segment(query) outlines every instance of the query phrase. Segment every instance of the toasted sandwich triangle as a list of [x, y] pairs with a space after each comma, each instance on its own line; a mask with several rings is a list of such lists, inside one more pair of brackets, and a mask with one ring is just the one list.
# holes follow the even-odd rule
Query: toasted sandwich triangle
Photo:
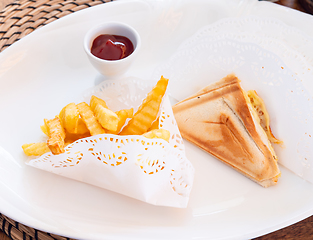
[[277, 158], [265, 132], [260, 125], [259, 121], [247, 99], [238, 79], [235, 75], [228, 75], [228, 76], [213, 84], [203, 89], [196, 94], [180, 102], [173, 106], [173, 111], [180, 131], [183, 137], [214, 156], [241, 173], [263, 186], [266, 187], [276, 184], [280, 173], [277, 163]]

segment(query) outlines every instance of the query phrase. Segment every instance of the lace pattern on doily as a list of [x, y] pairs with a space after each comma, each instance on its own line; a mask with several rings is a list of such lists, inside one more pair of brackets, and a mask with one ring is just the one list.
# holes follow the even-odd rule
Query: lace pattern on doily
[[[181, 46], [181, 48], [187, 47], [199, 43], [199, 41], [206, 41], [206, 38], [210, 38], [217, 37], [215, 40], [227, 38], [243, 42], [249, 42], [258, 44], [262, 47], [282, 57], [292, 59], [297, 58], [297, 61], [302, 61], [302, 64], [307, 64], [312, 67], [313, 65], [313, 54], [307, 54], [308, 51], [313, 53], [313, 38], [309, 36], [300, 30], [289, 26], [277, 19], [267, 17], [265, 18], [254, 16], [242, 16], [244, 17], [228, 18], [223, 19], [202, 28], [193, 36], [185, 41]], [[307, 69], [305, 65], [302, 69]]]

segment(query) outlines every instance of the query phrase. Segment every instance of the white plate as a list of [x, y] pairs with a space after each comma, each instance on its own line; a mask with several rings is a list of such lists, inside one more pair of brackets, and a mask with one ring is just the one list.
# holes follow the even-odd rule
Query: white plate
[[21, 148], [21, 144], [39, 140], [42, 135], [39, 128], [44, 118], [53, 117], [64, 104], [74, 101], [88, 88], [100, 82], [104, 79], [93, 69], [83, 51], [82, 42], [83, 36], [90, 27], [103, 21], [111, 20], [125, 22], [137, 29], [141, 36], [143, 45], [137, 60], [127, 74], [143, 78], [150, 79], [158, 67], [170, 58], [184, 41], [203, 27], [226, 17], [242, 16], [251, 14], [271, 17], [275, 16], [290, 26], [306, 31], [311, 24], [301, 25], [301, 21], [313, 22], [312, 17], [273, 4], [254, 1], [225, 0], [167, 1], [140, 1], [130, 0], [109, 3], [83, 10], [60, 19], [32, 33], [1, 53], [0, 58], [0, 159], [0, 212], [19, 222], [43, 231], [80, 239], [161, 239], [248, 239], [276, 230], [298, 221], [313, 214], [313, 185], [284, 168], [278, 185], [267, 189], [262, 188], [185, 141], [188, 156], [196, 170], [196, 177], [187, 210], [153, 206], [127, 197], [26, 166]]

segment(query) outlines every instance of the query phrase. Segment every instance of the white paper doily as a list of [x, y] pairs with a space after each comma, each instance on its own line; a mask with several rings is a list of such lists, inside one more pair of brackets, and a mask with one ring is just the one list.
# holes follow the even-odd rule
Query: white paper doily
[[185, 41], [180, 47], [182, 49], [203, 42], [227, 39], [235, 40], [240, 42], [253, 43], [279, 56], [290, 69], [302, 79], [310, 82], [313, 77], [313, 39], [298, 29], [289, 26], [277, 19], [271, 18], [265, 18], [254, 16], [243, 16], [245, 17], [230, 18], [226, 18], [204, 27], [197, 31], [195, 35]]
[[180, 48], [174, 56], [169, 61], [162, 65], [156, 70], [155, 74], [162, 74], [166, 77], [171, 79], [171, 83], [169, 87], [169, 91], [172, 97], [179, 101], [196, 92], [200, 89], [220, 79], [230, 73], [235, 73], [242, 81], [242, 85], [245, 90], [254, 89], [263, 99], [268, 109], [269, 114], [271, 118], [271, 126], [275, 136], [284, 141], [284, 147], [274, 146], [279, 159], [279, 163], [283, 165], [295, 173], [308, 181], [313, 182], [313, 110], [313, 99], [303, 84], [300, 78], [275, 54], [262, 48], [256, 44], [240, 42], [234, 40], [222, 39], [211, 41], [207, 38], [205, 41], [201, 40]]
[[313, 39], [309, 36], [300, 30], [289, 26], [277, 19], [267, 17], [263, 18], [258, 16], [242, 16], [244, 17], [229, 18], [225, 18], [199, 29], [195, 35], [184, 42], [180, 47], [183, 48], [199, 41], [205, 41], [205, 37], [215, 36], [221, 34], [225, 34], [225, 36], [233, 36], [237, 41], [250, 42], [259, 44], [263, 44], [264, 49], [271, 48], [275, 51], [276, 47], [272, 47], [270, 42], [263, 42], [262, 39], [267, 38], [278, 41], [286, 46], [290, 49], [297, 51], [301, 56], [305, 58], [308, 63], [313, 66], [313, 59], [312, 54], [307, 54], [307, 52], [313, 52]]
[[[101, 134], [81, 139], [76, 141], [65, 148], [65, 153], [55, 155], [48, 153], [27, 162], [28, 165], [69, 178], [110, 190], [151, 204], [183, 208], [187, 206], [193, 183], [194, 168], [185, 155], [183, 142], [177, 126], [167, 94], [164, 95], [159, 114], [159, 127], [170, 131], [169, 143], [162, 139], [150, 139], [137, 135], [122, 136], [110, 134]], [[141, 81], [135, 78], [130, 78], [121, 80], [107, 81], [87, 91], [84, 97], [85, 102], [89, 103], [92, 94], [105, 100], [109, 108], [113, 110], [119, 110], [133, 107], [135, 112], [147, 94], [153, 87], [149, 81]]]

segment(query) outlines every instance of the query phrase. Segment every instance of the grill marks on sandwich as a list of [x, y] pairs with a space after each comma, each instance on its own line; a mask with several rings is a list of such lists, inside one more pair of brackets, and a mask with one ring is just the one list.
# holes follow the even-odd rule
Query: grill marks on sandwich
[[[212, 133], [212, 129], [214, 129], [214, 128], [211, 124], [215, 124], [216, 126], [216, 131], [220, 131], [221, 133], [221, 139], [214, 141], [210, 141], [210, 145], [217, 150], [223, 146], [228, 149], [232, 153], [234, 157], [238, 159], [242, 159], [244, 165], [246, 160], [251, 161], [249, 162], [253, 163], [253, 153], [249, 150], [249, 146], [247, 145], [245, 140], [241, 133], [236, 129], [235, 124], [226, 114], [221, 114], [219, 122], [207, 121], [203, 121], [203, 123], [210, 124], [209, 128], [210, 128], [210, 133]], [[227, 144], [227, 142], [231, 143], [233, 144]], [[243, 158], [241, 157], [246, 156]]]
[[[255, 125], [250, 123], [254, 121], [250, 115], [247, 116], [246, 114], [239, 116], [237, 115], [236, 110], [232, 109], [232, 108], [223, 97], [224, 102], [227, 106], [237, 118], [240, 122], [247, 135], [248, 135], [253, 142], [255, 146], [263, 155], [267, 155], [266, 146], [263, 145], [265, 144], [261, 144], [261, 146], [258, 144], [250, 133], [252, 130], [252, 132], [256, 131], [255, 126]], [[248, 153], [248, 156], [252, 157], [252, 153], [248, 150], [249, 148], [246, 143], [245, 138], [238, 129], [234, 123], [229, 123], [228, 127], [233, 130], [233, 134], [238, 137], [237, 138], [241, 144]], [[244, 103], [241, 108], [246, 108], [237, 110], [237, 112], [241, 113], [249, 111], [249, 110], [248, 106]], [[250, 119], [249, 120], [249, 121], [246, 120]]]

